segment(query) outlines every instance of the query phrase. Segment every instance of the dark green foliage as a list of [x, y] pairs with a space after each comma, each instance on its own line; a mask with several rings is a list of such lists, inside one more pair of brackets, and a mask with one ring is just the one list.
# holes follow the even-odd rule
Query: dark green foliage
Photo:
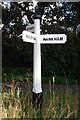
[[[76, 35], [76, 30], [77, 26], [80, 22], [80, 13], [79, 15], [80, 2], [79, 4], [75, 3], [63, 3], [62, 6], [57, 6], [57, 3], [42, 3], [40, 2], [36, 8], [36, 12], [42, 13], [41, 14], [41, 16], [45, 15], [45, 19], [40, 23], [42, 24], [41, 29], [41, 34], [47, 34], [62, 33], [67, 35], [67, 41], [63, 46], [62, 44], [56, 45], [42, 45], [42, 75], [45, 76], [51, 77], [55, 75], [58, 76], [59, 74], [59, 76], [71, 78], [78, 79], [80, 78], [79, 71], [80, 73], [80, 54], [79, 49], [80, 51], [80, 45], [79, 34]], [[22, 32], [26, 27], [28, 24], [33, 22], [31, 18], [31, 14], [32, 16], [33, 12], [29, 10], [29, 3], [23, 3], [23, 7], [22, 5], [17, 3], [18, 2], [12, 2], [10, 8], [6, 7], [7, 8], [2, 7], [2, 21], [4, 25], [2, 32], [3, 32], [2, 36], [3, 44], [2, 48], [3, 58], [3, 68], [10, 66], [11, 67], [22, 67], [26, 66], [26, 68], [30, 68], [32, 71], [33, 67], [33, 45], [29, 43], [24, 43], [22, 40], [21, 36]], [[29, 23], [23, 24], [22, 19], [23, 15], [28, 15], [27, 16], [29, 21]], [[71, 27], [73, 31], [70, 31], [69, 28]], [[64, 19], [60, 20], [61, 17], [64, 17]], [[54, 9], [50, 6], [53, 5]], [[26, 6], [28, 9], [28, 10], [26, 10]], [[54, 18], [56, 15], [56, 19]], [[9, 24], [12, 23], [12, 25]]]

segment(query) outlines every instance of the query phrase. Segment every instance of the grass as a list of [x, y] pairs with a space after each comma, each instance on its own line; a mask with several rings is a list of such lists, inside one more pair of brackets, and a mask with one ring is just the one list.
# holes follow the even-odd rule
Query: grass
[[[59, 76], [54, 76], [55, 78], [55, 83], [58, 84], [64, 85], [69, 84], [70, 85], [74, 85], [78, 82], [77, 81], [76, 79], [68, 78], [63, 77], [58, 75]], [[42, 76], [42, 83], [44, 84], [48, 84], [50, 79], [51, 82], [53, 82], [53, 76], [49, 77], [49, 76], [44, 77], [46, 76]]]
[[1, 81], [9, 83], [10, 82], [13, 80], [16, 82], [17, 81], [21, 82], [27, 80], [28, 78], [31, 82], [32, 80], [32, 75], [31, 70], [26, 68], [27, 67], [22, 68], [24, 67], [16, 68], [6, 67], [8, 68], [3, 68], [2, 70], [2, 74], [3, 80]]
[[[8, 68], [3, 68], [2, 70], [3, 82], [8, 82], [8, 83], [12, 81], [13, 80], [15, 80], [15, 82], [18, 81], [20, 82], [21, 80], [21, 82], [27, 80], [25, 79], [29, 79], [32, 83], [33, 76], [31, 70], [26, 68], [26, 67], [15, 68], [7, 67]], [[67, 78], [65, 76], [61, 76], [57, 75], [58, 76], [54, 76], [55, 78], [55, 84], [60, 84], [67, 85], [65, 84], [74, 85], [78, 82], [77, 81], [76, 79], [69, 78], [71, 77]], [[42, 83], [44, 84], [48, 84], [50, 80], [52, 83], [53, 80], [53, 76], [49, 76], [45, 75], [46, 76], [42, 76]]]
[[[3, 76], [2, 95], [0, 95], [0, 101], [1, 99], [0, 106], [0, 119], [3, 118], [55, 118], [53, 119], [59, 118], [57, 119], [66, 118], [72, 118], [75, 120], [75, 118], [77, 118], [79, 113], [78, 108], [78, 89], [77, 87], [74, 89], [69, 89], [68, 87], [69, 83], [73, 85], [77, 85], [77, 80], [73, 80], [69, 78], [66, 79], [66, 78], [60, 76], [56, 76], [55, 79], [55, 83], [54, 85], [52, 77], [42, 77], [42, 83], [46, 85], [47, 84], [49, 84], [49, 90], [47, 90], [43, 91], [43, 98], [42, 109], [36, 108], [36, 106], [34, 107], [32, 103], [32, 77], [31, 70], [27, 70], [26, 68], [22, 69], [23, 68], [13, 69], [13, 70], [10, 68], [6, 69], [3, 69]], [[58, 84], [65, 85], [65, 89], [63, 91], [63, 88], [59, 90], [54, 90], [54, 92], [51, 88], [51, 85], [54, 86]], [[19, 84], [23, 84], [28, 86], [24, 89], [24, 87], [19, 86]]]
[[66, 88], [63, 92], [63, 90], [59, 91], [53, 91], [52, 92], [51, 87], [49, 91], [43, 91], [43, 98], [42, 109], [37, 109], [35, 105], [35, 108], [32, 103], [32, 93], [31, 86], [33, 86], [29, 83], [28, 85], [29, 89], [27, 90], [19, 88], [17, 84], [13, 83], [15, 82], [13, 81], [11, 86], [9, 90], [8, 89], [4, 89], [3, 87], [2, 92], [2, 98], [1, 102], [2, 106], [0, 106], [0, 109], [2, 109], [2, 113], [0, 113], [0, 116], [3, 118], [56, 118], [54, 119], [59, 118], [59, 119], [62, 118], [74, 118], [74, 119], [78, 117], [78, 98], [77, 87], [76, 90], [71, 90], [67, 89], [67, 86]]

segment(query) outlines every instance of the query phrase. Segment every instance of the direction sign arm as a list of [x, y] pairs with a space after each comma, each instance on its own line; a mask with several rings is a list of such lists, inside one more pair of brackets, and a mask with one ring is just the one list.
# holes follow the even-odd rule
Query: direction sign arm
[[36, 42], [36, 38], [35, 34], [29, 32], [25, 30], [22, 32], [22, 38], [24, 42], [36, 43], [34, 42]]

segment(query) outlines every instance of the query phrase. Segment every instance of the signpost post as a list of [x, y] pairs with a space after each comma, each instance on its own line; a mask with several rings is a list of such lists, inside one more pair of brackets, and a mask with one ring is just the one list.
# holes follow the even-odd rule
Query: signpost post
[[35, 31], [34, 32], [36, 36], [36, 43], [34, 45], [34, 57], [33, 70], [34, 70], [33, 73], [33, 102], [36, 103], [37, 107], [39, 104], [41, 106], [42, 97], [42, 93], [41, 80], [41, 52], [40, 37], [40, 20], [41, 16], [37, 15], [35, 16], [33, 16], [34, 22], [34, 27], [35, 25], [34, 29]]
[[40, 22], [41, 16], [37, 14], [35, 14], [33, 15], [34, 23], [34, 34], [27, 31], [23, 31], [22, 36], [23, 41], [27, 42], [34, 43], [34, 52], [33, 67], [33, 103], [37, 104], [36, 105], [41, 107], [42, 101], [42, 93], [41, 78], [41, 45], [39, 44], [60, 44], [60, 43], [62, 44], [66, 42], [67, 38], [65, 34], [54, 34], [40, 35]]

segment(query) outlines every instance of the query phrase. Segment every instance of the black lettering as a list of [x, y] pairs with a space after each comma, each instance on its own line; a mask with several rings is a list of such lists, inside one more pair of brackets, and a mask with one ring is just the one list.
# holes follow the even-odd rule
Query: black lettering
[[48, 39], [47, 38], [43, 38], [43, 41], [47, 41]]
[[63, 40], [63, 37], [60, 37], [60, 40]]
[[49, 38], [50, 41], [54, 40], [52, 39], [54, 38]]
[[52, 41], [54, 39], [52, 38], [43, 38], [43, 41]]
[[59, 37], [55, 38], [53, 39], [55, 40], [59, 40]]
[[26, 35], [27, 38], [36, 40], [37, 39], [31, 36]]

